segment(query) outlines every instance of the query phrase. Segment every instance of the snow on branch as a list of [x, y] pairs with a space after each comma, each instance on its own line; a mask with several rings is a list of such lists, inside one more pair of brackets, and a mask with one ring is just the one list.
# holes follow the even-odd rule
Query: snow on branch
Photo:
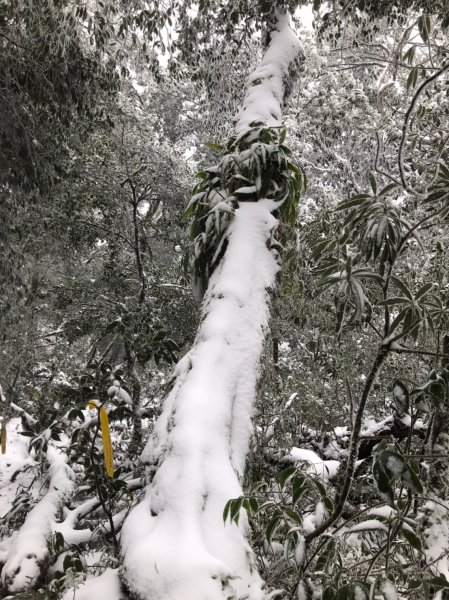
[[246, 95], [236, 123], [236, 134], [240, 135], [250, 130], [254, 122], [260, 122], [269, 127], [282, 127], [282, 111], [291, 88], [292, 70], [298, 69], [300, 64], [304, 59], [304, 54], [302, 46], [291, 26], [291, 20], [289, 14], [277, 9], [267, 35], [269, 43], [260, 65], [252, 72], [248, 79]]
[[41, 575], [41, 568], [45, 563], [48, 557], [48, 538], [52, 534], [57, 514], [65, 500], [70, 496], [74, 488], [73, 473], [67, 463], [67, 456], [60, 450], [49, 444], [46, 455], [49, 465], [48, 473], [49, 485], [46, 493], [28, 514], [21, 528], [13, 537], [1, 575], [2, 584], [11, 592], [23, 590], [33, 586]]

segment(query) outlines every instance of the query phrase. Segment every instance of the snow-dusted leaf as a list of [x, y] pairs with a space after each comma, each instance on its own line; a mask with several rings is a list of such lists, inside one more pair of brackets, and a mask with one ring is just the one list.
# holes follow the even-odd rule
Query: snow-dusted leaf
[[225, 150], [224, 146], [223, 146], [220, 144], [213, 142], [204, 142], [203, 145], [209, 149], [218, 152], [220, 152]]
[[441, 575], [433, 577], [427, 581], [433, 587], [438, 590], [439, 589], [445, 589], [449, 588], [449, 582], [444, 575]]
[[391, 280], [394, 284], [404, 295], [406, 297], [412, 302], [413, 302], [413, 295], [409, 289], [404, 282], [397, 277], [395, 276], [391, 276]]
[[402, 381], [396, 379], [393, 383], [392, 389], [393, 397], [396, 409], [399, 414], [404, 414], [408, 413], [409, 409], [409, 393], [408, 389]]
[[393, 489], [390, 482], [390, 478], [387, 474], [382, 464], [378, 458], [376, 458], [373, 465], [373, 476], [376, 487], [380, 495], [390, 506], [394, 508], [394, 496]]
[[405, 527], [404, 527], [400, 529], [403, 536], [409, 543], [412, 547], [413, 548], [419, 552], [422, 552], [422, 541], [418, 535], [416, 533], [409, 529]]
[[275, 514], [269, 522], [266, 527], [265, 532], [265, 537], [268, 543], [271, 543], [272, 539], [272, 537], [282, 518], [282, 513], [280, 512], [276, 512]]
[[418, 300], [427, 294], [430, 290], [434, 288], [435, 284], [433, 283], [426, 283], [419, 289], [415, 296], [415, 300], [417, 301]]
[[398, 186], [398, 184], [394, 183], [390, 183], [381, 190], [377, 195], [380, 197], [388, 195], [392, 190], [397, 188]]
[[296, 473], [296, 467], [294, 466], [290, 466], [285, 469], [281, 472], [277, 478], [277, 480], [281, 489], [283, 489], [288, 479], [295, 473]]
[[335, 210], [339, 211], [354, 207], [354, 206], [358, 206], [366, 202], [370, 197], [370, 196], [364, 194], [362, 195], [357, 195], [352, 197], [348, 200], [338, 204]]

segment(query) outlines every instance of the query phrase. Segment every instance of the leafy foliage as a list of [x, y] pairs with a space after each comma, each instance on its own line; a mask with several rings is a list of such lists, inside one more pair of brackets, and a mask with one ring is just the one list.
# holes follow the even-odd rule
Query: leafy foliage
[[[279, 203], [284, 274], [274, 299], [272, 329], [262, 363], [254, 447], [248, 467], [246, 493], [223, 506], [226, 528], [249, 523], [259, 569], [273, 598], [380, 599], [399, 595], [418, 600], [446, 592], [447, 469], [448, 359], [447, 333], [449, 324], [447, 230], [449, 178], [447, 147], [447, 83], [444, 76], [419, 97], [403, 147], [408, 189], [401, 185], [398, 156], [406, 111], [423, 82], [447, 60], [445, 6], [427, 2], [359, 2], [321, 6], [316, 23], [337, 47], [318, 46], [305, 31], [309, 57], [294, 107], [286, 117], [286, 127], [268, 128], [254, 122], [250, 131], [224, 145], [200, 141], [230, 131], [231, 115], [256, 47], [252, 36], [273, 9], [273, 2], [232, 0], [223, 3], [199, 2], [195, 13], [187, 3], [99, 3], [95, 9], [75, 2], [0, 2], [0, 70], [4, 87], [0, 94], [1, 206], [2, 412], [9, 425], [20, 429], [26, 461], [7, 477], [15, 496], [1, 520], [2, 547], [23, 524], [28, 514], [46, 497], [52, 449], [65, 454], [78, 488], [57, 514], [40, 580], [32, 591], [12, 592], [16, 598], [59, 600], [66, 591], [107, 566], [119, 567], [116, 551], [123, 516], [138, 500], [145, 483], [144, 468], [138, 457], [170, 382], [168, 370], [194, 334], [197, 312], [187, 287], [190, 275], [182, 254], [188, 245], [179, 213], [191, 182], [191, 146], [201, 146], [193, 156], [201, 169], [193, 200], [185, 212], [192, 222], [196, 276], [204, 284], [225, 250], [227, 230], [237, 203], [269, 198]], [[105, 471], [97, 414], [86, 411], [86, 403], [94, 398], [108, 410], [116, 468], [113, 479]], [[156, 56], [169, 47], [175, 51], [165, 72]], [[294, 459], [293, 447], [314, 452], [315, 462]], [[160, 37], [162, 26], [176, 24], [178, 39]], [[224, 121], [206, 136], [204, 127], [220, 117]], [[442, 548], [435, 554], [434, 535]], [[231, 101], [221, 98], [230, 89]]]
[[251, 129], [240, 136], [231, 138], [225, 149], [215, 144], [212, 148], [221, 151], [223, 155], [217, 166], [199, 172], [198, 176], [201, 180], [194, 189], [193, 196], [185, 212], [185, 217], [192, 217], [191, 236], [195, 244], [194, 265], [195, 275], [203, 290], [224, 249], [227, 227], [238, 202], [255, 202], [263, 197], [279, 203], [281, 217], [292, 227], [295, 222], [300, 192], [307, 188], [307, 181], [304, 171], [294, 163], [290, 157], [291, 152], [284, 144], [286, 133], [285, 127], [278, 129], [265, 127], [254, 122]]

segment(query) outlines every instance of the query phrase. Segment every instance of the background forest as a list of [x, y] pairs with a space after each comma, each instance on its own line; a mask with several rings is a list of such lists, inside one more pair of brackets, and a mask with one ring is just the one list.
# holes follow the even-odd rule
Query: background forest
[[[234, 135], [234, 120], [245, 95], [245, 81], [261, 59], [269, 20], [277, 3], [264, 0], [144, 1], [0, 0], [0, 409], [2, 418], [0, 459], [0, 597], [21, 600], [152, 600], [158, 597], [132, 586], [138, 575], [122, 574], [122, 528], [130, 512], [140, 502], [154, 470], [142, 454], [178, 371], [204, 320], [201, 301], [210, 276], [227, 248], [223, 236], [236, 207], [225, 202], [212, 205], [209, 189], [218, 189], [221, 162], [240, 142]], [[218, 508], [225, 528], [243, 528], [253, 552], [253, 567], [264, 582], [260, 598], [346, 600], [449, 599], [449, 14], [447, 5], [436, 0], [279, 1], [276, 6], [289, 10], [304, 53], [282, 117], [285, 128], [262, 127], [258, 135], [283, 158], [271, 169], [268, 182], [278, 181], [275, 169], [289, 182], [287, 208], [274, 214], [280, 222], [272, 249], [282, 267], [270, 292], [270, 318], [260, 361], [252, 439], [240, 494]], [[229, 182], [235, 204], [255, 201], [252, 188]], [[222, 579], [223, 597], [255, 600], [231, 591], [232, 577]], [[186, 591], [185, 600], [207, 597]]]

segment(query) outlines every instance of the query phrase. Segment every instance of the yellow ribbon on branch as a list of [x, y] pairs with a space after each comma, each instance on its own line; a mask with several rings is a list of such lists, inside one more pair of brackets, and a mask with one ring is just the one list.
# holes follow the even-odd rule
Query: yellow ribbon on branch
[[104, 407], [101, 407], [100, 412], [100, 421], [102, 433], [103, 443], [103, 448], [105, 468], [107, 475], [111, 478], [113, 478], [114, 474], [113, 452], [110, 434], [108, 415]]
[[99, 417], [101, 429], [103, 445], [103, 450], [105, 470], [110, 479], [114, 477], [114, 469], [113, 452], [110, 433], [108, 414], [103, 406], [99, 407], [97, 400], [90, 400], [87, 406], [91, 409], [99, 408]]
[[4, 454], [6, 453], [7, 433], [5, 420], [3, 418], [1, 425], [1, 431], [0, 435], [1, 439], [1, 453]]

